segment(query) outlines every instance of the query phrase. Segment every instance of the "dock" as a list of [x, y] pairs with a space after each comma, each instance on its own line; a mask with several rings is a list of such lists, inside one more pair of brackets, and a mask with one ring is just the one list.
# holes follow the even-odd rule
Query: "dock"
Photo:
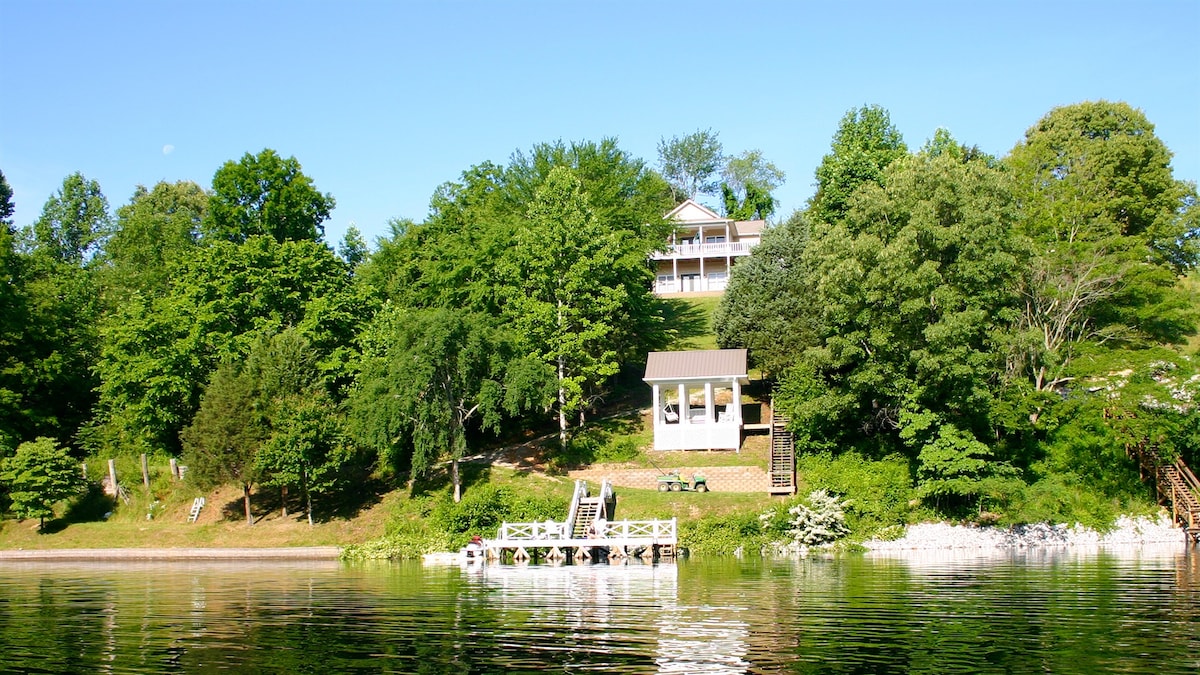
[[649, 560], [676, 557], [678, 541], [677, 519], [636, 521], [613, 519], [616, 512], [616, 496], [610, 483], [606, 479], [597, 494], [591, 495], [586, 481], [577, 480], [567, 519], [561, 522], [551, 520], [523, 523], [502, 523], [495, 538], [482, 542], [488, 561], [560, 561], [570, 559], [580, 562], [595, 562], [603, 559], [618, 560], [633, 557]]

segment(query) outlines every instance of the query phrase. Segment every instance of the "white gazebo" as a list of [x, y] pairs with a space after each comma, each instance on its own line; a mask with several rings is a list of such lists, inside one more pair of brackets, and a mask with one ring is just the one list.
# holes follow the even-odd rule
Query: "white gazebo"
[[741, 387], [748, 384], [747, 350], [742, 349], [670, 352], [653, 352], [649, 354], [644, 379], [653, 388], [654, 449], [659, 450], [740, 449], [742, 429]]

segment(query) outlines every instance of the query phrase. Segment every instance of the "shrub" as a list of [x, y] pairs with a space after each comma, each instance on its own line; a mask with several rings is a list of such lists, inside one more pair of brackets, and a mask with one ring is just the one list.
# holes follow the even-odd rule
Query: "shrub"
[[731, 554], [740, 549], [747, 551], [759, 552], [769, 540], [759, 523], [759, 517], [752, 513], [734, 513], [721, 516], [714, 516], [696, 520], [688, 520], [679, 523], [679, 535], [680, 545], [686, 547], [693, 553], [714, 555]]
[[914, 496], [907, 459], [899, 455], [892, 455], [880, 460], [868, 460], [856, 452], [847, 452], [835, 457], [827, 453], [799, 457], [798, 470], [810, 489], [819, 489], [844, 498], [848, 503], [845, 509], [846, 523], [853, 538], [866, 538], [887, 527], [906, 523], [910, 510], [910, 501]]

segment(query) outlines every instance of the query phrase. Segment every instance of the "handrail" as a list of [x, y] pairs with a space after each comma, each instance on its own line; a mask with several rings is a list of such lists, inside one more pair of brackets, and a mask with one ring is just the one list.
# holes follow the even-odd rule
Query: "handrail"
[[1176, 458], [1174, 465], [1187, 486], [1200, 501], [1200, 482], [1197, 478], [1182, 460], [1181, 458]]
[[[601, 532], [597, 532], [597, 538], [618, 540], [631, 539], [645, 539], [674, 541], [677, 537], [678, 527], [677, 518], [666, 520], [628, 521], [606, 521]], [[537, 541], [541, 540], [584, 541], [563, 536], [569, 531], [563, 524], [546, 521], [541, 523], [503, 523], [498, 533], [497, 541]]]
[[723, 243], [684, 244], [669, 245], [667, 250], [653, 253], [652, 258], [657, 260], [675, 257], [685, 257], [705, 255], [748, 255], [753, 245], [745, 242], [725, 242]]
[[581, 498], [588, 496], [587, 482], [581, 479], [576, 479], [574, 491], [565, 525], [569, 528], [574, 528], [579, 505]]

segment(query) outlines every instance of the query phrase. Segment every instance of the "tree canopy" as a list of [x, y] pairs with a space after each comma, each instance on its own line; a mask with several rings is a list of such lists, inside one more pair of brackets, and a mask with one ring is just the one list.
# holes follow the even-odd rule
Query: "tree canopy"
[[208, 236], [236, 243], [244, 242], [247, 238], [258, 235], [270, 236], [279, 241], [321, 241], [325, 223], [336, 203], [332, 195], [319, 193], [294, 157], [282, 158], [274, 150], [265, 149], [256, 155], [246, 153], [239, 162], [228, 161], [214, 174], [211, 196], [204, 228]]

